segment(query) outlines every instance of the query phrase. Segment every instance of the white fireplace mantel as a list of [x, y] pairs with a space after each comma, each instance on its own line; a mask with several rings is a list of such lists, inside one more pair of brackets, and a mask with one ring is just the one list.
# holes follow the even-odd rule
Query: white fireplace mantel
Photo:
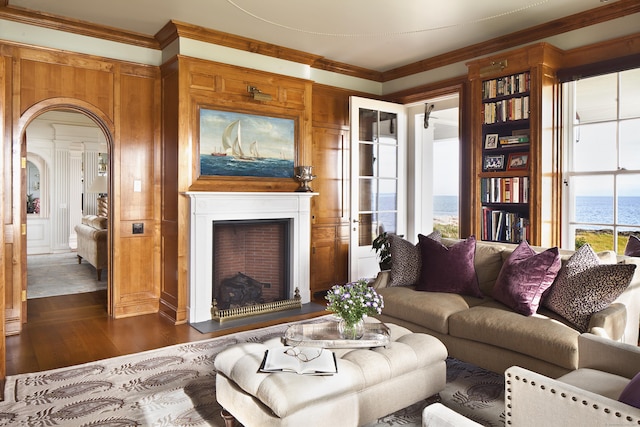
[[291, 250], [290, 255], [290, 272], [291, 294], [288, 298], [293, 298], [294, 289], [298, 287], [303, 304], [310, 302], [310, 243], [311, 229], [310, 206], [311, 197], [318, 193], [286, 192], [185, 192], [190, 199], [190, 262], [188, 306], [189, 322], [196, 323], [211, 319], [213, 252], [213, 221], [231, 220], [290, 219]]

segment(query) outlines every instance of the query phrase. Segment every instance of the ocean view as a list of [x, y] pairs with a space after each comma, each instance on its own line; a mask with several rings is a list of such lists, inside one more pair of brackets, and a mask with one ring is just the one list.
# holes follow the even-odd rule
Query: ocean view
[[[576, 222], [595, 224], [613, 223], [613, 197], [604, 197], [588, 196], [588, 197], [576, 197]], [[626, 225], [635, 225], [640, 224], [640, 197], [619, 197], [618, 216], [618, 223]], [[441, 218], [454, 217], [458, 216], [458, 196], [434, 196], [434, 217]]]

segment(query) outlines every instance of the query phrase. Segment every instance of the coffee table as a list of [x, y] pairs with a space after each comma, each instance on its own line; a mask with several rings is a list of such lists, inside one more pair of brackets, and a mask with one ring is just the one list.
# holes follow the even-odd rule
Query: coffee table
[[364, 322], [364, 336], [360, 339], [344, 339], [340, 337], [337, 320], [312, 324], [295, 324], [289, 327], [284, 334], [283, 341], [285, 345], [312, 347], [320, 347], [329, 349], [360, 348], [370, 348], [386, 346], [390, 343], [390, 330], [384, 323], [378, 322]]

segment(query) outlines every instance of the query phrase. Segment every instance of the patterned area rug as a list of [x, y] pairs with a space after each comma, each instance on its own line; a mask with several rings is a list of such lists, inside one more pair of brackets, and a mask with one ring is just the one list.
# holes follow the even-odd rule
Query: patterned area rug
[[[221, 408], [215, 400], [215, 374], [212, 363], [217, 355], [228, 346], [242, 342], [257, 342], [281, 336], [287, 328], [286, 324], [180, 345], [53, 370], [7, 377], [5, 392], [5, 401], [0, 403], [0, 425], [49, 426], [111, 426], [225, 426], [220, 414]], [[447, 359], [447, 388], [439, 395], [442, 403], [487, 426], [504, 426], [503, 380], [501, 376], [453, 359]], [[439, 399], [431, 398], [389, 415], [368, 426], [421, 426], [421, 409]]]

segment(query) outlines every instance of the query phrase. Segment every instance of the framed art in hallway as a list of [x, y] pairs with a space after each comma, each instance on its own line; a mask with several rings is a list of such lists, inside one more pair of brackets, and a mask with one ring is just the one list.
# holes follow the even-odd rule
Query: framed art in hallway
[[200, 108], [199, 113], [199, 156], [201, 176], [276, 178], [292, 178], [294, 170], [295, 146], [297, 125], [295, 119], [239, 112]]

